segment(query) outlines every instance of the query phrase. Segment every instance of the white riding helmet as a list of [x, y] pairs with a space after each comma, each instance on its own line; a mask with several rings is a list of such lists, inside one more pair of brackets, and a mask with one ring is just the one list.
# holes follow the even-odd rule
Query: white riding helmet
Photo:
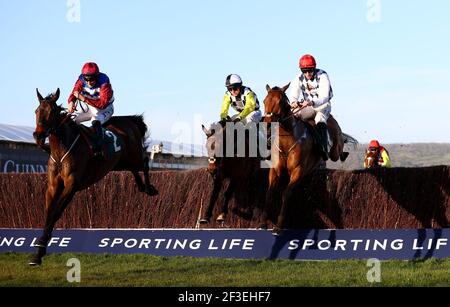
[[230, 74], [232, 75], [228, 75], [226, 79], [225, 86], [227, 87], [235, 85], [242, 85], [242, 80], [240, 76], [236, 74]]

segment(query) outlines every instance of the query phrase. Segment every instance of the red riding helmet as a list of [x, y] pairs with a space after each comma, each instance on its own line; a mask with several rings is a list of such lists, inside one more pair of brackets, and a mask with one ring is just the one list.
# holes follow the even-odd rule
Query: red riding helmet
[[312, 55], [306, 54], [300, 58], [299, 65], [300, 69], [315, 68], [316, 68], [316, 63], [315, 59]]
[[379, 148], [380, 146], [379, 142], [376, 140], [372, 140], [369, 145], [369, 148]]
[[97, 75], [99, 72], [99, 68], [97, 64], [92, 62], [89, 62], [85, 64], [82, 69], [82, 74], [85, 75]]

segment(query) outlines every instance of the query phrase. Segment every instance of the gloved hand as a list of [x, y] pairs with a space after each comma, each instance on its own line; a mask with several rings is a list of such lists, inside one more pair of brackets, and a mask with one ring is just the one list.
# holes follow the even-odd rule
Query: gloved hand
[[227, 120], [225, 119], [221, 119], [221, 120], [217, 122], [223, 127], [226, 125]]
[[304, 107], [312, 106], [314, 105], [312, 101], [311, 101], [306, 100], [302, 102], [301, 105], [301, 109], [306, 108]]
[[237, 123], [241, 121], [241, 119], [242, 118], [238, 117], [234, 119], [233, 122], [233, 123]]
[[68, 113], [73, 113], [76, 109], [75, 104], [72, 100], [70, 103], [69, 101], [68, 108]]

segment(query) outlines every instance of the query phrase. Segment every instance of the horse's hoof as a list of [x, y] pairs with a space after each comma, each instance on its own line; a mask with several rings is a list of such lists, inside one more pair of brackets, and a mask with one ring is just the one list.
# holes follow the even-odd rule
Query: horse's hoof
[[217, 218], [216, 221], [219, 223], [224, 223], [225, 219], [225, 215], [224, 214], [220, 214]]
[[152, 185], [149, 186], [151, 187], [146, 188], [145, 193], [149, 195], [150, 196], [155, 196], [159, 194], [158, 190]]
[[346, 160], [349, 155], [349, 152], [342, 152], [340, 155], [340, 161], [343, 162]]
[[42, 261], [40, 257], [39, 256], [35, 256], [30, 260], [29, 265], [32, 266], [40, 266], [42, 263]]
[[275, 236], [280, 236], [282, 233], [282, 229], [278, 228], [279, 227], [274, 227], [272, 231], [272, 234]]
[[257, 229], [260, 230], [267, 230], [268, 229], [267, 224], [260, 224]]
[[199, 220], [199, 223], [202, 224], [207, 224], [211, 221], [210, 220], [209, 218], [203, 218]]

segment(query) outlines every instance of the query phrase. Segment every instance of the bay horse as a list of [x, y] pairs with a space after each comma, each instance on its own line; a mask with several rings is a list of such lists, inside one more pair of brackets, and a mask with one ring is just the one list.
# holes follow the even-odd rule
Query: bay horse
[[[107, 129], [106, 134], [114, 140], [114, 152], [105, 159], [93, 156], [90, 152], [90, 145], [83, 129], [88, 129], [81, 125], [77, 125], [73, 119], [73, 115], [66, 112], [64, 108], [56, 104], [60, 94], [59, 87], [54, 94], [50, 94], [44, 99], [37, 89], [39, 104], [36, 110], [36, 128], [33, 134], [37, 144], [42, 148], [50, 153], [50, 158], [48, 162], [48, 183], [45, 198], [46, 219], [42, 235], [34, 246], [39, 249], [28, 264], [33, 265], [40, 265], [53, 231], [55, 225], [72, 199], [76, 192], [84, 190], [101, 179], [109, 172], [115, 170], [128, 170], [133, 174], [139, 190], [151, 196], [157, 195], [158, 191], [150, 183], [148, 157], [144, 159], [144, 152], [143, 141], [147, 132], [147, 128], [142, 116], [121, 116], [113, 117], [103, 125]], [[145, 184], [139, 174], [141, 170], [144, 174]], [[49, 146], [44, 143], [49, 136]]]
[[[272, 150], [273, 164], [269, 172], [269, 187], [266, 196], [266, 206], [263, 212], [263, 220], [259, 228], [267, 228], [267, 219], [268, 205], [272, 203], [277, 192], [281, 191], [282, 195], [282, 205], [275, 225], [273, 231], [273, 235], [280, 235], [284, 226], [288, 204], [292, 196], [295, 189], [301, 184], [303, 179], [317, 168], [321, 160], [316, 138], [317, 133], [314, 127], [315, 123], [314, 120], [301, 121], [294, 118], [289, 101], [285, 93], [290, 84], [288, 84], [282, 88], [266, 86], [268, 94], [264, 100], [265, 108], [265, 114], [264, 121], [269, 124], [273, 122], [278, 122], [278, 131], [275, 136], [275, 146], [272, 146]], [[349, 143], [356, 145], [358, 141], [350, 135], [343, 133], [334, 117], [330, 114], [327, 125], [332, 144], [329, 154], [330, 160], [334, 162], [339, 161], [344, 162], [350, 153], [344, 151], [344, 144]]]
[[[308, 124], [294, 118], [289, 101], [285, 93], [290, 84], [281, 88], [277, 87], [271, 88], [268, 84], [266, 87], [268, 94], [264, 100], [265, 108], [265, 116], [264, 121], [269, 124], [273, 122], [278, 122], [278, 127], [274, 142], [275, 144], [271, 149], [272, 160], [273, 164], [269, 172], [269, 183], [261, 228], [267, 228], [267, 213], [269, 206], [275, 199], [275, 195], [282, 193], [282, 202], [280, 211], [278, 215], [277, 221], [273, 229], [273, 235], [280, 235], [285, 224], [285, 220], [289, 201], [291, 200], [294, 191], [301, 183], [303, 178], [312, 172], [318, 165], [321, 160], [319, 151], [310, 129], [307, 126]], [[284, 181], [288, 181], [285, 187]]]
[[[212, 216], [215, 205], [222, 187], [227, 179], [229, 180], [229, 185], [224, 195], [224, 199], [218, 216], [216, 222], [224, 224], [228, 211], [228, 204], [235, 193], [238, 186], [243, 184], [243, 181], [251, 180], [251, 175], [257, 171], [258, 163], [260, 161], [258, 157], [250, 157], [248, 148], [251, 131], [245, 137], [245, 152], [243, 156], [239, 156], [236, 152], [232, 157], [224, 154], [222, 158], [215, 154], [219, 146], [225, 154], [226, 150], [226, 129], [228, 125], [225, 120], [214, 125], [214, 128], [207, 129], [203, 124], [202, 129], [207, 136], [206, 145], [208, 156], [208, 165], [207, 170], [211, 175], [213, 179], [213, 189], [208, 204], [199, 221], [200, 224], [208, 224]], [[234, 148], [236, 151], [237, 142], [237, 137], [234, 141]]]

